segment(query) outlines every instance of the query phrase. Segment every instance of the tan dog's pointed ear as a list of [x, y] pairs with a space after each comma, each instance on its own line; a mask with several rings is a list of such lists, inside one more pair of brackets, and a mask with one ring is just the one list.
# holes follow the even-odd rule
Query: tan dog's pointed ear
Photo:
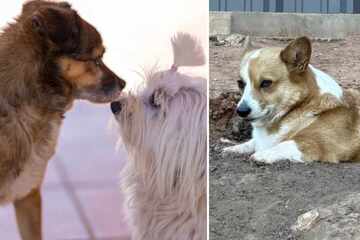
[[311, 41], [306, 37], [300, 37], [290, 42], [288, 46], [284, 49], [281, 51], [280, 56], [281, 60], [287, 65], [290, 72], [294, 71], [298, 73], [302, 73], [306, 70], [310, 60], [311, 56]]
[[254, 45], [250, 36], [248, 34], [248, 37], [247, 35], [243, 41], [242, 46], [242, 50], [240, 54], [240, 59], [241, 59], [249, 52], [256, 49], [260, 48], [260, 46], [258, 46]]
[[242, 47], [246, 50], [245, 51], [251, 50], [253, 47], [254, 49], [254, 47], [251, 40], [250, 36], [246, 36], [244, 40], [243, 41]]
[[241, 60], [245, 55], [246, 53], [254, 49], [255, 49], [255, 48], [252, 43], [251, 40], [250, 36], [246, 36], [244, 40], [243, 41], [242, 46], [243, 50], [241, 51], [240, 58]]

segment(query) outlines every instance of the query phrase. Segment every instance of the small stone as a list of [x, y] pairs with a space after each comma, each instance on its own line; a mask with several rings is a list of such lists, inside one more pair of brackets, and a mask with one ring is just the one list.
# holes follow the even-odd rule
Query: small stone
[[217, 36], [215, 35], [213, 35], [209, 37], [209, 40], [212, 41], [217, 42], [218, 40]]
[[316, 239], [321, 240], [355, 240], [360, 239], [360, 206], [360, 193], [352, 193], [348, 195], [344, 195], [333, 201], [333, 205], [321, 206], [300, 216], [292, 229], [299, 240], [312, 240]]
[[244, 41], [245, 37], [244, 35], [238, 34], [232, 34], [230, 35], [225, 38], [225, 42], [226, 42], [231, 46], [235, 46], [240, 44]]
[[299, 216], [296, 223], [292, 228], [293, 231], [298, 232], [306, 232], [313, 228], [313, 227], [320, 219], [320, 215], [317, 209], [314, 209]]
[[221, 41], [219, 41], [215, 42], [215, 46], [223, 46], [227, 43], [223, 40]]

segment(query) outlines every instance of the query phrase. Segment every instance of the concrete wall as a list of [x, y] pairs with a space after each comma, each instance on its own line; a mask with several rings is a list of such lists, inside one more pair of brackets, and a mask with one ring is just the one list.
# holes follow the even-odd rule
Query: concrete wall
[[210, 29], [210, 35], [222, 34], [226, 34], [226, 35], [231, 33], [231, 29], [232, 23], [231, 19], [232, 17], [232, 13], [230, 12], [210, 12], [209, 19]]
[[350, 34], [356, 33], [360, 33], [360, 15], [352, 14], [312, 14], [290, 13], [271, 13], [249, 12], [210, 12], [210, 34], [229, 34], [229, 27], [231, 33], [238, 33], [257, 36], [276, 37], [293, 37], [305, 35], [310, 37], [319, 38], [325, 38], [340, 39]]

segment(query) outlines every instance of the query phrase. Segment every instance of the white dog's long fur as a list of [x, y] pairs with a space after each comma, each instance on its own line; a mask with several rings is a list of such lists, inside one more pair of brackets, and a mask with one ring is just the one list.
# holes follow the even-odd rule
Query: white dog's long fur
[[121, 100], [122, 110], [116, 117], [120, 127], [121, 137], [129, 156], [129, 160], [122, 174], [122, 188], [126, 197], [126, 207], [129, 211], [129, 215], [132, 228], [132, 240], [206, 240], [206, 225], [207, 219], [206, 188], [207, 148], [207, 100], [206, 79], [181, 73], [177, 69], [182, 66], [196, 66], [204, 64], [205, 60], [203, 50], [196, 40], [188, 34], [181, 33], [172, 39], [174, 54], [174, 63], [169, 70], [148, 73], [144, 82], [144, 87], [130, 93]]

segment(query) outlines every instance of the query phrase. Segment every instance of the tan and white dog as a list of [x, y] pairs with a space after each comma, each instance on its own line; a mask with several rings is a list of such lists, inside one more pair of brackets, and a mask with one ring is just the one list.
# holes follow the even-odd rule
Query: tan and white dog
[[336, 163], [343, 161], [351, 161], [360, 160], [360, 122], [357, 101], [359, 94], [354, 90], [345, 90], [330, 76], [309, 64], [311, 53], [311, 41], [305, 37], [296, 39], [283, 49], [272, 47], [245, 51], [240, 64], [240, 77], [245, 86], [242, 97], [235, 110], [241, 117], [251, 122], [253, 128], [252, 139], [239, 145], [223, 148], [224, 156], [230, 153], [241, 154], [252, 154], [251, 158], [256, 161], [272, 163], [282, 160], [289, 160], [295, 162], [303, 162], [320, 161]]
[[174, 56], [174, 63], [170, 69], [163, 71], [154, 71], [146, 75], [143, 88], [135, 89], [118, 101], [112, 103], [111, 108], [119, 125], [121, 138], [127, 151], [129, 159], [123, 172], [122, 185], [126, 200], [126, 205], [132, 230], [132, 240], [206, 240], [207, 206], [206, 200], [207, 138], [207, 80], [202, 77], [181, 73], [178, 68], [184, 66], [190, 67], [203, 65], [205, 61], [203, 49], [194, 38], [187, 34], [178, 34], [172, 41]]

